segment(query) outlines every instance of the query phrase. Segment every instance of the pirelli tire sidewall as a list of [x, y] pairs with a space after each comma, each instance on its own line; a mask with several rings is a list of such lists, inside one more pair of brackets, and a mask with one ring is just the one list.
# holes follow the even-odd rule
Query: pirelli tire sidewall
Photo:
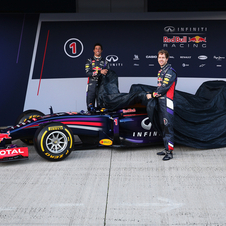
[[[72, 131], [66, 125], [59, 123], [51, 123], [40, 127], [36, 132], [34, 138], [34, 145], [37, 152], [41, 157], [50, 161], [60, 161], [64, 159], [68, 156], [69, 156], [74, 147], [74, 139]], [[59, 145], [59, 150], [52, 148], [52, 143], [51, 145], [52, 139], [58, 137], [60, 142]], [[57, 138], [55, 142], [58, 142]]]

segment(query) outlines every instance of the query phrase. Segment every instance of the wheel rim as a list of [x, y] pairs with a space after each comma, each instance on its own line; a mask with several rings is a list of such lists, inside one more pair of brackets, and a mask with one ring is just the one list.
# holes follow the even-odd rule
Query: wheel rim
[[47, 138], [46, 141], [46, 146], [49, 151], [53, 153], [60, 153], [64, 151], [67, 146], [68, 142], [66, 135], [62, 132], [58, 131], [53, 131], [55, 132], [50, 133]]

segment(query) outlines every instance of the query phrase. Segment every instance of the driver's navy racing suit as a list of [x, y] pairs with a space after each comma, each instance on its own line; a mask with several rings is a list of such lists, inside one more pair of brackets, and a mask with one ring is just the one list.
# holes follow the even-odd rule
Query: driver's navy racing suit
[[85, 68], [86, 73], [88, 76], [87, 88], [86, 93], [86, 99], [87, 107], [88, 109], [90, 105], [91, 106], [95, 107], [95, 100], [98, 90], [98, 81], [101, 74], [100, 71], [103, 69], [110, 69], [108, 61], [103, 59], [104, 58], [100, 57], [99, 58], [94, 56], [86, 61]]
[[175, 88], [177, 80], [177, 76], [176, 71], [172, 68], [170, 64], [165, 64], [167, 65], [163, 66], [158, 73], [158, 86], [156, 90], [152, 93], [152, 97], [154, 98], [158, 98], [158, 111], [159, 115], [160, 123], [165, 150], [168, 151], [172, 152], [174, 149], [174, 133], [173, 129], [174, 117], [174, 105], [173, 101]]

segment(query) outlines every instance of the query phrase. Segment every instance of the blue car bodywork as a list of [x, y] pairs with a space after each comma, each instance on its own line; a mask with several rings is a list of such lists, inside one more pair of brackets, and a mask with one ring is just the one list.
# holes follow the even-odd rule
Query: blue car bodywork
[[[51, 125], [47, 131], [53, 130], [60, 131], [63, 127], [60, 125], [67, 127], [72, 135], [77, 135], [78, 138], [75, 143], [73, 139], [73, 150], [94, 147], [108, 146], [111, 147], [122, 147], [141, 146], [154, 144], [162, 142], [162, 138], [152, 126], [151, 122], [150, 122], [146, 112], [146, 107], [135, 107], [127, 108], [111, 112], [107, 112], [103, 109], [95, 112], [70, 112], [54, 113], [42, 116], [37, 114], [27, 119], [27, 118], [18, 124], [12, 127], [9, 127], [1, 131], [1, 133], [9, 133], [12, 139], [22, 139], [34, 140], [41, 143], [43, 138], [37, 139], [38, 135], [37, 131], [46, 126]], [[44, 151], [43, 144], [39, 148]], [[61, 154], [57, 152], [52, 155], [58, 155]]]

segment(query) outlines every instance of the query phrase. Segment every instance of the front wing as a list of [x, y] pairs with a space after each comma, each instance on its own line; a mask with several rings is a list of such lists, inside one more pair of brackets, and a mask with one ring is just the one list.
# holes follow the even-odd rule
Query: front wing
[[14, 148], [4, 149], [0, 149], [0, 162], [4, 162], [20, 160], [27, 160], [29, 155], [28, 150], [28, 148], [26, 147], [16, 147]]

